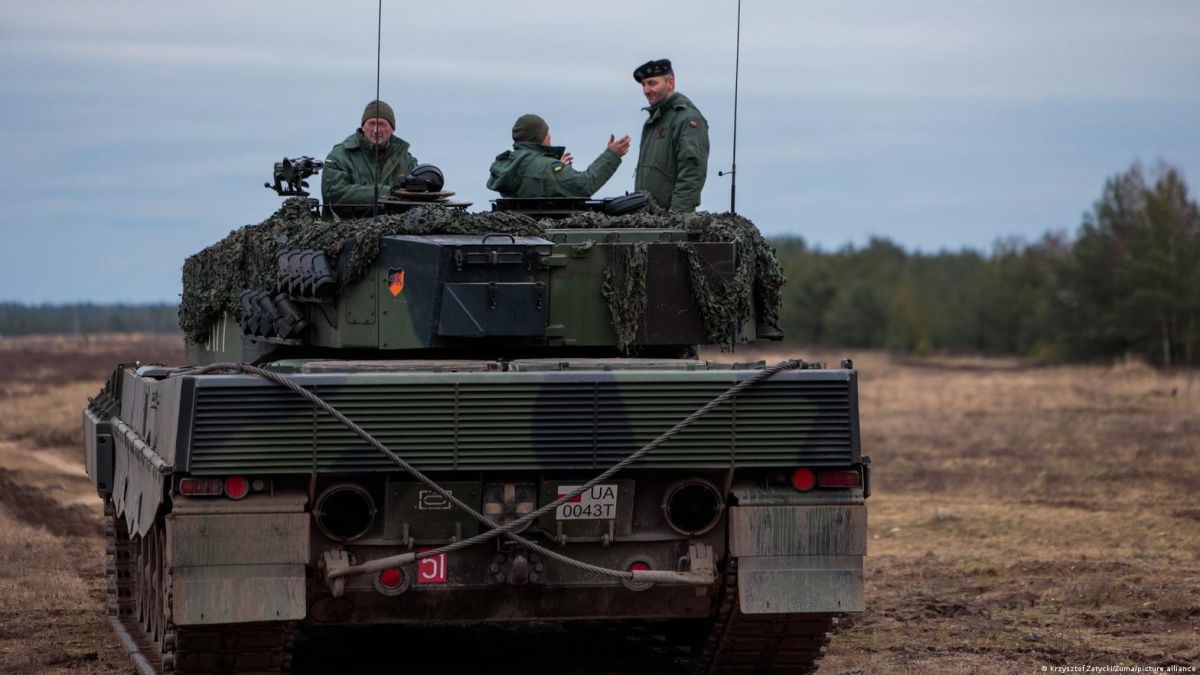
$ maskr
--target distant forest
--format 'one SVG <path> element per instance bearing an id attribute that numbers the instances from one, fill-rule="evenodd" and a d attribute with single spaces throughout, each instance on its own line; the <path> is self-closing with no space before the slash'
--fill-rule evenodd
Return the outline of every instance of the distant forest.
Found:
<path id="1" fill-rule="evenodd" d="M 1159 365 L 1197 365 L 1200 360 L 1200 212 L 1178 170 L 1163 164 L 1156 168 L 1150 180 L 1138 164 L 1106 181 L 1099 199 L 1085 215 L 1074 236 L 1048 234 L 1035 243 L 999 242 L 988 256 L 970 250 L 929 254 L 908 253 L 887 239 L 875 239 L 863 248 L 849 247 L 832 253 L 809 249 L 800 238 L 773 241 L 788 278 L 781 321 L 789 340 L 799 344 L 886 348 L 898 352 L 922 354 L 947 352 L 1020 355 L 1047 361 L 1101 360 L 1135 354 Z"/>
<path id="2" fill-rule="evenodd" d="M 151 332 L 178 332 L 177 305 L 164 303 L 158 304 L 126 304 L 100 305 L 91 303 L 26 305 L 17 303 L 0 303 L 0 337 L 35 334 L 77 334 Z"/>
<path id="3" fill-rule="evenodd" d="M 997 243 L 988 255 L 975 251 L 911 253 L 887 239 L 874 239 L 864 247 L 848 247 L 831 252 L 810 248 L 801 238 L 781 238 L 772 240 L 787 277 L 781 323 L 790 344 L 887 349 L 912 354 L 961 353 L 1026 356 L 1045 361 L 1101 360 L 1135 355 L 1161 365 L 1200 365 L 1200 212 L 1178 170 L 1162 164 L 1149 173 L 1138 164 L 1106 181 L 1099 197 L 1073 235 L 1049 234 L 1033 244 L 1016 240 Z M 177 332 L 175 305 L 76 305 L 32 306 L 0 303 L 0 335 L 117 332 Z"/>

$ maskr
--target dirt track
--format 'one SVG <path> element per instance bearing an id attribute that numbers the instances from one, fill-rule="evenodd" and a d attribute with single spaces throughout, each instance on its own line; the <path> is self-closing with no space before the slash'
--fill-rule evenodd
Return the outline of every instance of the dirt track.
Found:
<path id="1" fill-rule="evenodd" d="M 1007 361 L 893 362 L 881 354 L 855 359 L 862 374 L 864 452 L 874 459 L 875 493 L 869 502 L 871 539 L 867 569 L 867 612 L 836 637 L 822 673 L 928 672 L 1041 672 L 1041 666 L 1200 666 L 1200 378 L 1190 373 L 1162 374 L 1136 364 L 1113 367 L 1033 368 Z M 0 477 L 0 672 L 127 672 L 131 669 L 105 623 L 100 506 L 78 464 L 78 447 L 53 440 L 72 437 L 72 428 L 37 434 L 41 426 L 71 424 L 111 363 L 143 353 L 172 354 L 174 342 L 146 340 L 119 344 L 55 345 L 58 358 L 35 345 L 0 340 L 0 364 L 22 362 L 0 384 Z M 556 634 L 539 642 L 514 634 L 375 633 L 351 636 L 316 632 L 300 640 L 296 671 L 327 671 L 329 654 L 348 649 L 375 650 L 353 665 L 401 662 L 412 668 L 414 651 L 441 644 L 444 658 L 419 659 L 426 670 L 461 659 L 463 639 L 508 653 L 525 672 L 565 672 L 563 660 L 587 659 L 586 672 L 670 672 L 672 662 L 647 646 Z M 605 661 L 605 655 L 622 650 L 637 658 Z M 549 640 L 555 649 L 537 656 Z M 591 644 L 597 656 L 580 655 Z M 807 355 L 835 361 L 837 355 Z"/>

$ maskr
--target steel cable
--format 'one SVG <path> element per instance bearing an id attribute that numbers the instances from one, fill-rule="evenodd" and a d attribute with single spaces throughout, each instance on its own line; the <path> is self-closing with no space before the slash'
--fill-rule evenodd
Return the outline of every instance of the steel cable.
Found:
<path id="1" fill-rule="evenodd" d="M 415 478 L 463 511 L 490 528 L 475 536 L 424 552 L 403 554 L 369 561 L 370 569 L 353 566 L 332 572 L 326 578 L 333 579 L 371 571 L 376 567 L 407 563 L 410 556 L 417 560 L 455 551 L 482 543 L 503 535 L 528 548 L 564 564 L 604 576 L 633 580 L 632 572 L 602 567 L 567 557 L 521 537 L 515 532 L 534 520 L 583 493 L 637 461 L 737 394 L 786 370 L 800 369 L 804 364 L 803 359 L 789 359 L 759 371 L 747 378 L 736 383 L 647 444 L 611 466 L 591 480 L 538 509 L 504 525 L 500 525 L 472 508 L 407 462 L 355 422 L 318 396 L 286 376 L 257 366 L 239 363 L 217 363 L 178 373 L 182 375 L 201 375 L 221 371 L 234 371 L 253 374 L 293 391 L 333 417 Z"/>

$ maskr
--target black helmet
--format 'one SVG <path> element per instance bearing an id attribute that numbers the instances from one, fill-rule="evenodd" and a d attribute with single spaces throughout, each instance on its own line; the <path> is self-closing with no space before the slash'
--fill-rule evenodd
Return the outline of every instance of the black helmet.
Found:
<path id="1" fill-rule="evenodd" d="M 428 185 L 429 192 L 440 192 L 444 186 L 444 177 L 441 171 L 436 166 L 429 164 L 421 164 L 416 167 L 411 174 L 413 178 L 421 179 Z"/>

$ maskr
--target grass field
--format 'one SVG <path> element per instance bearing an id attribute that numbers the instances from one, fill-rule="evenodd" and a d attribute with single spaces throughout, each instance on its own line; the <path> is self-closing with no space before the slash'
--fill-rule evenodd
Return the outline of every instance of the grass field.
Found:
<path id="1" fill-rule="evenodd" d="M 1034 367 L 1014 360 L 947 358 L 901 361 L 879 353 L 853 354 L 861 376 L 863 451 L 873 458 L 873 495 L 869 501 L 870 537 L 867 565 L 867 611 L 843 627 L 822 667 L 821 673 L 934 672 L 1041 672 L 1041 666 L 1200 666 L 1200 377 L 1190 372 L 1163 373 L 1133 362 L 1116 366 Z M 79 464 L 79 412 L 119 361 L 178 362 L 183 358 L 177 337 L 109 337 L 90 340 L 21 338 L 0 340 L 0 662 L 0 672 L 128 672 L 130 668 L 104 621 L 103 547 L 99 504 Z M 775 361 L 793 355 L 835 363 L 844 355 L 789 350 L 734 355 Z"/>

